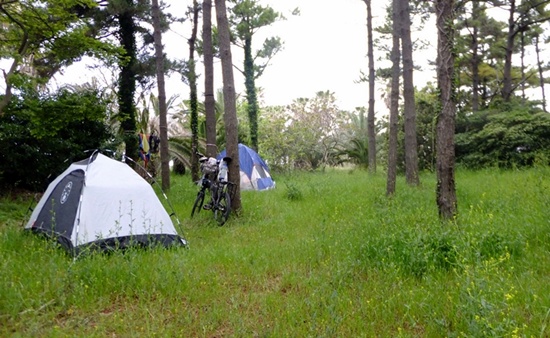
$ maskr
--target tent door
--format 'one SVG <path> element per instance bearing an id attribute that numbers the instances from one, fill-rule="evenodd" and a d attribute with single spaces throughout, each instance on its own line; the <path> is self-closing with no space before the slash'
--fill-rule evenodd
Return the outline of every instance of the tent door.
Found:
<path id="1" fill-rule="evenodd" d="M 85 174 L 84 171 L 79 169 L 71 172 L 60 181 L 58 183 L 46 201 L 38 215 L 33 227 L 36 230 L 40 229 L 43 233 L 55 233 L 59 236 L 64 238 L 70 241 L 79 204 Z"/>

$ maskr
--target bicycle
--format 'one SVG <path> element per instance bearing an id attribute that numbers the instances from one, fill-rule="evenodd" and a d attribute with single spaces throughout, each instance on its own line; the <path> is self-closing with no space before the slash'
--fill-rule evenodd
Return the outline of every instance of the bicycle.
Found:
<path id="1" fill-rule="evenodd" d="M 228 156 L 220 160 L 210 157 L 206 157 L 198 152 L 202 175 L 201 179 L 198 183 L 200 187 L 195 200 L 191 214 L 191 218 L 196 213 L 200 213 L 201 209 L 210 210 L 214 213 L 214 218 L 220 226 L 224 225 L 230 215 L 231 207 L 231 192 L 234 184 L 228 181 L 228 166 L 231 160 Z M 210 202 L 205 205 L 204 204 L 207 189 L 210 193 Z"/>

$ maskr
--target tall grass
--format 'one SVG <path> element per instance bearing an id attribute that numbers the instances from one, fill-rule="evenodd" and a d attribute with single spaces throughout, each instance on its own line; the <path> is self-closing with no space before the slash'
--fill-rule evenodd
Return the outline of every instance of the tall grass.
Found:
<path id="1" fill-rule="evenodd" d="M 203 212 L 191 220 L 189 216 L 196 190 L 188 177 L 174 177 L 168 196 L 182 223 L 181 231 L 190 243 L 189 249 L 168 249 L 134 250 L 106 255 L 90 255 L 74 261 L 59 248 L 41 238 L 23 232 L 21 226 L 29 201 L 3 199 L 0 209 L 0 336 L 29 337 L 175 337 L 440 337 L 547 337 L 550 332 L 550 168 L 540 167 L 522 171 L 459 171 L 456 176 L 459 214 L 453 222 L 441 223 L 437 217 L 434 174 L 424 174 L 421 187 L 408 187 L 400 178 L 395 196 L 389 200 L 385 195 L 385 178 L 383 174 L 371 175 L 359 170 L 335 170 L 322 173 L 298 173 L 276 177 L 278 188 L 269 192 L 242 192 L 243 211 L 222 227 L 217 226 L 210 212 Z"/>

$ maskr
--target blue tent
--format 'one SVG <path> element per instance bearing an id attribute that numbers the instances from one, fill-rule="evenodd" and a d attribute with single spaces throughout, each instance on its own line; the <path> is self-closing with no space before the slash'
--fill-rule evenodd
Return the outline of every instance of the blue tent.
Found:
<path id="1" fill-rule="evenodd" d="M 238 144 L 239 153 L 240 175 L 240 184 L 241 190 L 263 190 L 275 188 L 275 183 L 270 174 L 268 166 L 262 158 L 252 149 L 242 144 Z M 220 159 L 226 156 L 226 150 L 224 150 L 216 157 Z"/>

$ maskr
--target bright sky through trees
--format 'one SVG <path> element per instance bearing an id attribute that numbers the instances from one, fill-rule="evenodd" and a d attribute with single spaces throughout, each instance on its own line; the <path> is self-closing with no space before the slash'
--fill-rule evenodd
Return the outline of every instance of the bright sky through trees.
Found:
<path id="1" fill-rule="evenodd" d="M 360 77 L 360 71 L 367 72 L 367 57 L 366 6 L 362 0 L 305 0 L 297 1 L 263 0 L 262 4 L 270 6 L 284 15 L 288 20 L 277 22 L 273 26 L 260 29 L 254 37 L 254 42 L 259 45 L 266 37 L 279 36 L 284 43 L 284 49 L 274 57 L 270 65 L 255 83 L 264 90 L 260 101 L 265 105 L 285 105 L 300 97 L 314 98 L 316 92 L 329 90 L 335 92 L 339 105 L 342 109 L 351 110 L 359 106 L 368 106 L 368 83 L 357 83 Z M 187 50 L 183 48 L 184 38 L 190 34 L 190 28 L 174 28 L 173 32 L 166 34 L 171 37 L 166 40 L 166 52 L 172 57 L 181 55 Z M 373 1 L 374 27 L 381 25 L 384 20 L 386 2 Z M 176 13 L 185 9 L 185 2 L 180 0 L 168 0 L 172 12 Z M 426 69 L 426 73 L 416 75 L 423 85 L 435 75 L 432 69 Z M 233 52 L 233 59 L 237 66 L 242 69 L 242 50 L 235 48 Z M 244 93 L 244 86 L 240 74 L 235 73 L 237 92 Z M 174 89 L 179 81 L 179 76 L 173 76 L 170 82 Z M 375 58 L 385 58 L 384 51 L 375 51 Z M 300 16 L 290 15 L 297 6 L 300 10 Z M 381 86 L 377 89 L 380 95 L 385 88 Z M 379 98 L 377 106 L 383 105 Z M 221 83 L 221 79 L 217 79 L 215 84 Z M 433 40 L 436 36 L 434 28 Z"/>

